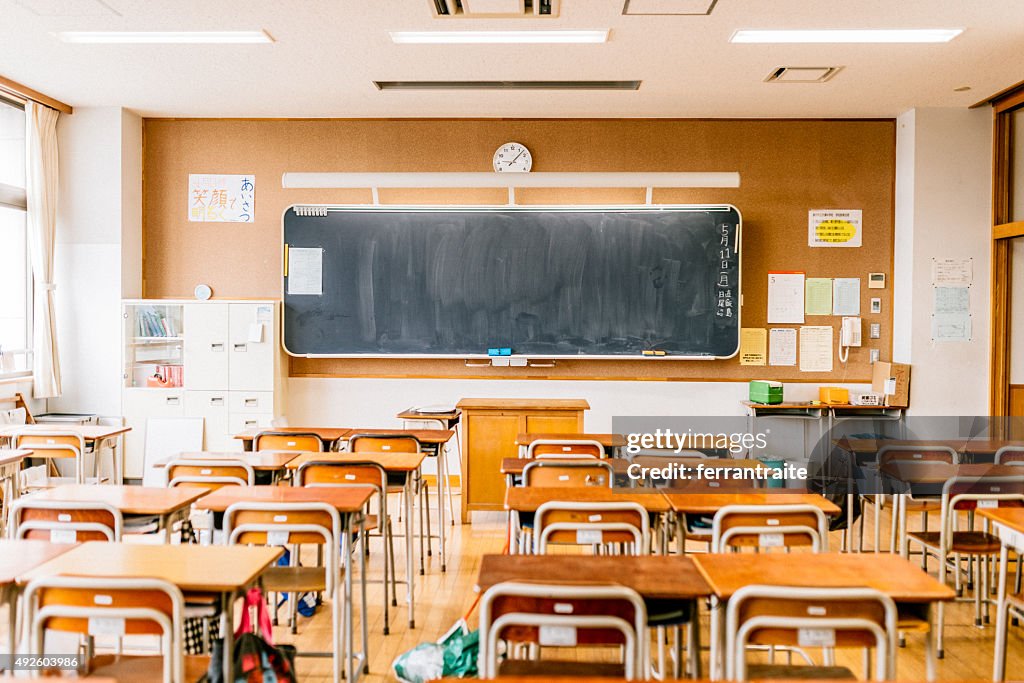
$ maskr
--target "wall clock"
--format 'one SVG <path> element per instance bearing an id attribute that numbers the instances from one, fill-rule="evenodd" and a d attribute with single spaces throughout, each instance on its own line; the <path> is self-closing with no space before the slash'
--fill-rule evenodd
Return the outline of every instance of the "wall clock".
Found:
<path id="1" fill-rule="evenodd" d="M 498 148 L 493 157 L 493 167 L 495 172 L 530 172 L 532 165 L 532 156 L 528 149 L 522 144 L 515 142 L 508 142 Z"/>

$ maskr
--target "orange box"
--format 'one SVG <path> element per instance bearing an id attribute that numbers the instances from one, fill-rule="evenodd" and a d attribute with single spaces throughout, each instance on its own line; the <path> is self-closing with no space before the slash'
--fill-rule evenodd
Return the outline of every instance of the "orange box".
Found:
<path id="1" fill-rule="evenodd" d="M 839 387 L 828 387 L 824 386 L 819 388 L 819 400 L 824 404 L 849 404 L 849 393 L 848 389 Z"/>

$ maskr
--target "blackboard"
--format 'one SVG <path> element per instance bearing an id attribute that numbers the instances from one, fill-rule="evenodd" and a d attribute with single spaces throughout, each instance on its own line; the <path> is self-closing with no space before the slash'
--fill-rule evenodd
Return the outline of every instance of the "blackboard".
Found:
<path id="1" fill-rule="evenodd" d="M 664 352 L 664 357 L 732 357 L 739 349 L 741 217 L 733 206 L 654 206 L 621 208 L 483 207 L 287 209 L 282 222 L 287 262 L 290 248 L 322 249 L 322 295 L 290 293 L 287 266 L 284 277 L 284 345 L 289 354 L 303 356 L 451 356 L 467 358 L 487 355 L 490 348 L 510 348 L 513 354 L 540 357 L 643 357 L 643 351 Z"/>

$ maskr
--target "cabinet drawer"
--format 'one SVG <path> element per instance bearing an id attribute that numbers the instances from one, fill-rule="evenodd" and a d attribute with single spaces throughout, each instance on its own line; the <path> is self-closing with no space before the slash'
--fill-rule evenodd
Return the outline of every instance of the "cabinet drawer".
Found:
<path id="1" fill-rule="evenodd" d="M 231 413 L 229 421 L 231 434 L 235 434 L 252 429 L 269 429 L 272 427 L 273 413 L 255 413 L 243 414 Z"/>
<path id="2" fill-rule="evenodd" d="M 272 391 L 266 392 L 257 392 L 234 391 L 228 392 L 229 400 L 230 412 L 235 413 L 272 413 L 274 409 L 274 394 Z"/>

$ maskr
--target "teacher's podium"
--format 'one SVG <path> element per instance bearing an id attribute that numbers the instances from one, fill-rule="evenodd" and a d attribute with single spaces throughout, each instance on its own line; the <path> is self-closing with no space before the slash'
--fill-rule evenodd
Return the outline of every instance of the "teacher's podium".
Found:
<path id="1" fill-rule="evenodd" d="M 505 479 L 501 472 L 502 459 L 517 456 L 516 436 L 521 433 L 583 433 L 583 414 L 590 406 L 586 400 L 572 399 L 464 398 L 456 405 L 462 412 L 462 503 L 461 507 L 463 523 L 468 523 L 471 511 L 500 511 L 504 509 Z"/>

